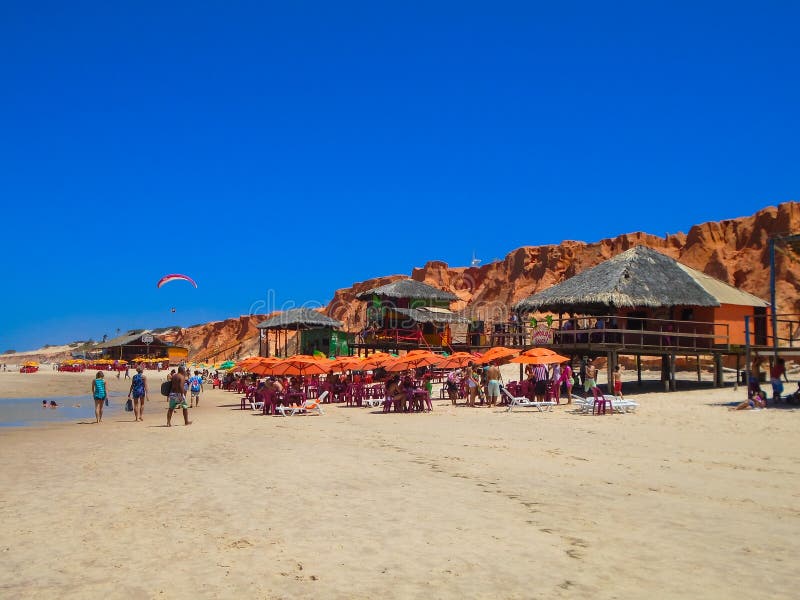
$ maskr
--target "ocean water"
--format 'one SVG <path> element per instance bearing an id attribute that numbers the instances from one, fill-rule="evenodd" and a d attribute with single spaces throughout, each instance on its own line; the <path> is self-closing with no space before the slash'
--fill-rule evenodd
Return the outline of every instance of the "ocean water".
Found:
<path id="1" fill-rule="evenodd" d="M 62 396 L 31 398 L 0 398 L 0 428 L 9 427 L 32 427 L 56 423 L 63 423 L 94 422 L 94 402 L 91 398 L 85 396 Z M 115 417 L 120 412 L 124 413 L 124 405 L 127 395 L 112 393 L 109 398 L 109 406 L 104 407 L 103 420 Z M 42 408 L 42 400 L 47 400 L 48 406 L 52 399 L 59 405 L 56 409 Z M 73 406 L 80 403 L 79 407 Z"/>

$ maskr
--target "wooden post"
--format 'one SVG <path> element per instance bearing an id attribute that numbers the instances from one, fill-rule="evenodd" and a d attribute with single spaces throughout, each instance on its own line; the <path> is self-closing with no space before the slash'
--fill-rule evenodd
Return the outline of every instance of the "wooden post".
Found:
<path id="1" fill-rule="evenodd" d="M 670 377 L 669 381 L 670 383 L 670 391 L 676 391 L 675 367 L 676 359 L 675 353 L 674 352 L 670 354 L 669 360 L 670 364 L 669 363 Z"/>
<path id="2" fill-rule="evenodd" d="M 607 353 L 607 386 L 609 395 L 614 395 L 613 380 L 613 370 L 616 365 L 617 357 L 614 351 L 609 350 Z"/>
<path id="3" fill-rule="evenodd" d="M 722 354 L 714 354 L 715 372 L 715 387 L 724 387 L 724 380 L 722 362 Z"/>
<path id="4" fill-rule="evenodd" d="M 697 360 L 696 367 L 697 381 L 700 382 L 701 380 L 701 372 L 700 359 L 700 355 L 698 354 L 696 358 Z"/>
<path id="5" fill-rule="evenodd" d="M 636 358 L 637 378 L 637 382 L 640 388 L 642 385 L 642 376 L 641 359 L 641 355 L 637 353 Z"/>

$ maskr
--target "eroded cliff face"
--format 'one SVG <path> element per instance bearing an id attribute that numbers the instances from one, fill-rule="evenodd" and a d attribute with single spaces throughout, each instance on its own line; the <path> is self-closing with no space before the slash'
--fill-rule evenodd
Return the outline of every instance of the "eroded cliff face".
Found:
<path id="1" fill-rule="evenodd" d="M 191 361 L 204 362 L 220 362 L 224 360 L 258 354 L 259 346 L 259 330 L 256 328 L 257 324 L 268 318 L 267 315 L 247 315 L 220 321 L 212 322 L 188 328 L 182 328 L 174 332 L 168 333 L 164 336 L 166 340 L 189 349 L 189 356 Z"/>
<path id="2" fill-rule="evenodd" d="M 532 294 L 547 288 L 637 245 L 645 245 L 727 283 L 769 301 L 769 258 L 768 239 L 772 235 L 800 232 L 800 203 L 790 202 L 763 209 L 752 216 L 718 222 L 710 222 L 692 227 L 689 232 L 660 237 L 644 233 L 630 233 L 591 244 L 575 241 L 565 241 L 558 245 L 530 246 L 519 248 L 508 254 L 504 260 L 481 266 L 452 268 L 440 261 L 432 261 L 412 272 L 411 278 L 454 293 L 460 298 L 451 308 L 490 317 L 505 315 L 510 305 Z M 405 276 L 395 275 L 358 283 L 351 287 L 338 290 L 327 310 L 330 316 L 344 322 L 347 329 L 353 331 L 363 328 L 365 317 L 364 303 L 355 299 L 357 294 Z M 779 313 L 800 313 L 800 299 L 797 294 L 800 271 L 800 258 L 790 252 L 778 252 L 776 262 L 776 296 Z"/>
<path id="3" fill-rule="evenodd" d="M 772 235 L 800 232 L 800 203 L 791 202 L 763 209 L 753 216 L 696 225 L 686 234 L 679 233 L 665 238 L 643 233 L 630 233 L 591 244 L 575 241 L 565 241 L 558 245 L 520 247 L 508 254 L 504 260 L 477 267 L 450 267 L 441 261 L 432 261 L 412 272 L 411 278 L 454 293 L 460 300 L 451 306 L 456 310 L 477 311 L 478 315 L 489 318 L 504 317 L 510 305 L 602 262 L 636 245 L 645 245 L 758 297 L 769 300 L 769 258 L 768 239 Z M 191 360 L 211 361 L 256 354 L 258 350 L 258 331 L 255 326 L 268 315 L 251 315 L 180 330 L 167 339 L 189 347 Z M 351 287 L 337 290 L 325 313 L 343 322 L 348 331 L 358 331 L 365 326 L 365 303 L 356 299 L 357 294 L 408 276 L 391 275 L 356 283 Z M 776 294 L 779 313 L 800 313 L 800 258 L 790 252 L 776 252 Z"/>

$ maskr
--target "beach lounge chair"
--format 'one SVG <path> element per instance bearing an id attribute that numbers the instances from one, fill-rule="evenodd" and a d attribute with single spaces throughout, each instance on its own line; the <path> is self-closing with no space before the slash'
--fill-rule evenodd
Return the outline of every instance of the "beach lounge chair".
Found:
<path id="1" fill-rule="evenodd" d="M 624 400 L 611 395 L 598 393 L 599 398 L 601 398 L 605 407 L 613 412 L 622 413 L 633 412 L 639 405 L 638 403 L 630 400 Z M 595 397 L 584 398 L 574 393 L 571 396 L 577 409 L 584 413 L 594 413 L 596 404 Z M 597 401 L 598 409 L 600 403 Z"/>
<path id="2" fill-rule="evenodd" d="M 501 393 L 508 401 L 507 411 L 512 412 L 514 407 L 535 407 L 541 412 L 553 409 L 551 408 L 557 404 L 553 401 L 547 401 L 539 402 L 530 399 L 524 396 L 515 396 L 510 393 L 506 387 L 501 385 L 500 387 Z"/>
<path id="3" fill-rule="evenodd" d="M 285 406 L 282 404 L 277 406 L 276 409 L 282 416 L 293 416 L 299 414 L 307 414 L 314 412 L 319 415 L 323 415 L 324 412 L 321 406 L 329 392 L 325 391 L 317 398 L 312 399 L 308 398 L 298 405 Z"/>
<path id="4" fill-rule="evenodd" d="M 630 400 L 626 400 L 616 397 L 617 396 L 603 395 L 606 399 L 611 401 L 614 412 L 622 413 L 633 412 L 640 405 L 636 402 Z"/>
<path id="5" fill-rule="evenodd" d="M 572 392 L 571 396 L 573 403 L 577 409 L 581 412 L 591 412 L 593 408 L 594 400 L 593 398 L 586 398 Z"/>

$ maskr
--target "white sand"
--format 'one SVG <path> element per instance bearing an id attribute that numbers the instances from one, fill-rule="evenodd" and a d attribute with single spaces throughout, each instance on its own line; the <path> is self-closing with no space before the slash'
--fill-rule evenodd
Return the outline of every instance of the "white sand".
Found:
<path id="1" fill-rule="evenodd" d="M 265 417 L 238 410 L 238 395 L 207 390 L 190 426 L 165 427 L 165 399 L 153 394 L 140 424 L 126 412 L 102 424 L 68 424 L 33 430 L 1 430 L 0 517 L 0 595 L 10 598 L 626 598 L 795 598 L 800 514 L 799 411 L 786 409 L 734 412 L 719 404 L 741 399 L 743 388 L 638 395 L 639 413 L 599 417 L 576 414 L 567 406 L 549 413 L 449 406 L 449 401 L 435 400 L 433 414 L 385 415 L 374 409 L 328 405 L 324 416 Z M 0 397 L 87 391 L 92 374 L 0 373 Z M 111 378 L 109 387 L 117 392 L 128 383 Z"/>

